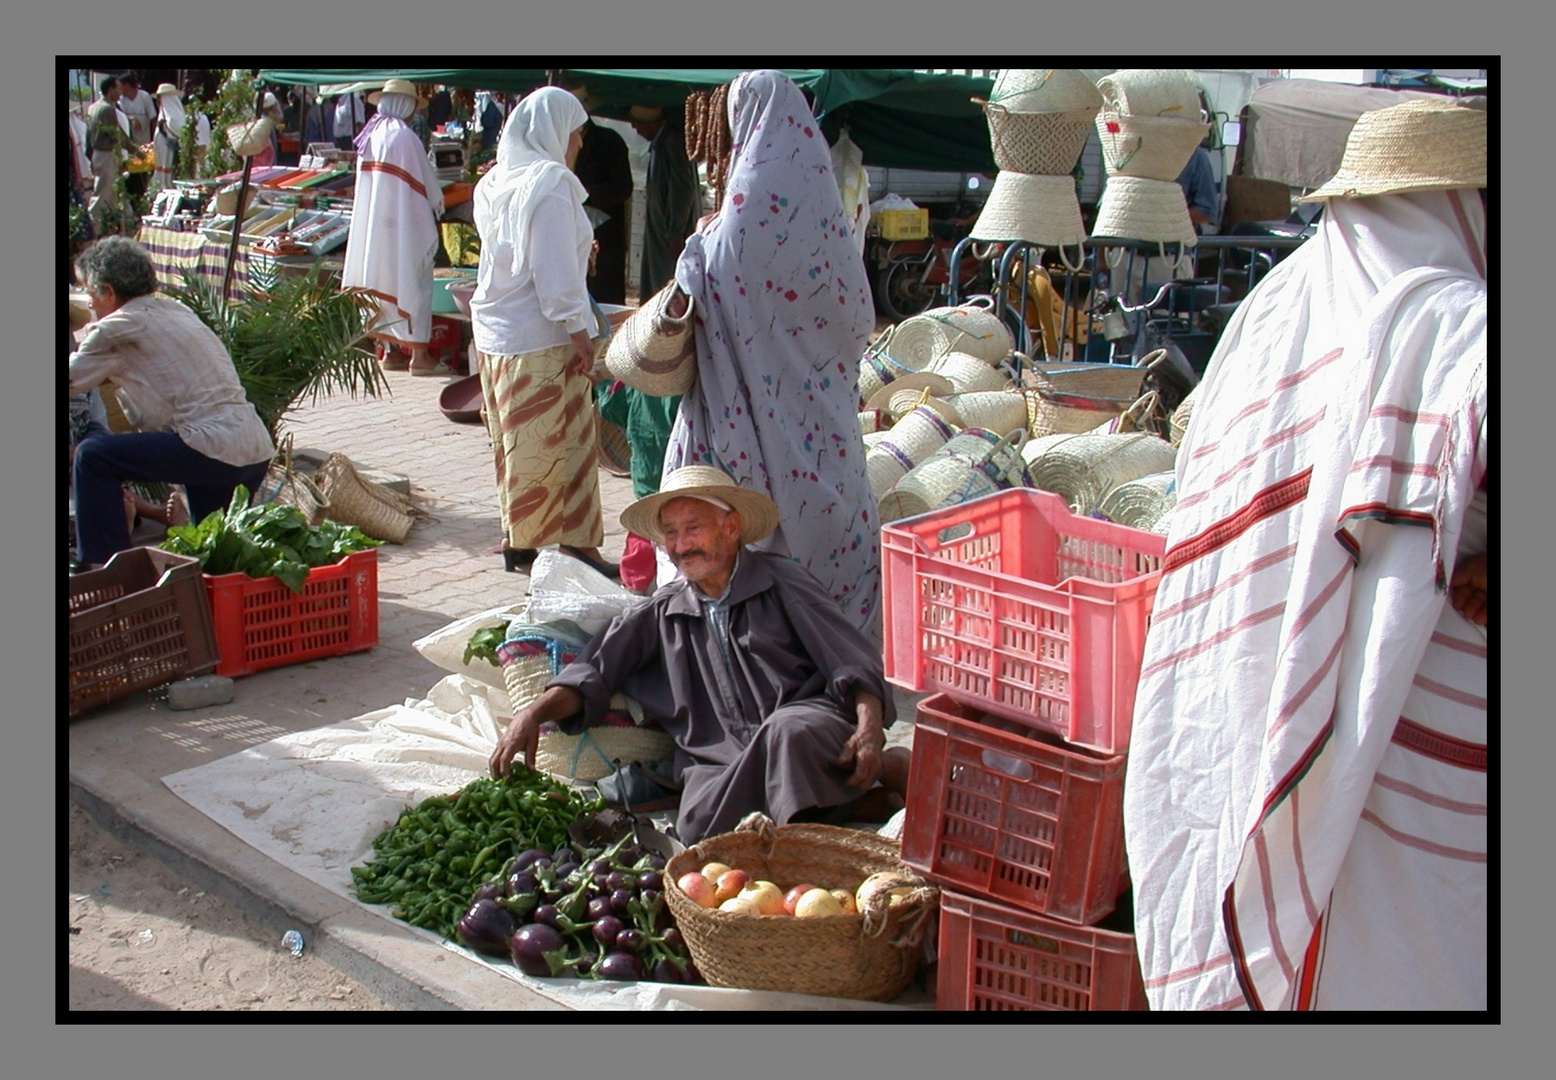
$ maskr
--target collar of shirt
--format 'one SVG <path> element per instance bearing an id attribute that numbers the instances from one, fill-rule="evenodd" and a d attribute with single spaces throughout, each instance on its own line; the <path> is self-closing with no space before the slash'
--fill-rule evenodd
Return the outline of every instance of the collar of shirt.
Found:
<path id="1" fill-rule="evenodd" d="M 706 598 L 690 583 L 683 580 L 676 583 L 681 587 L 667 601 L 664 613 L 701 616 L 705 604 L 717 604 L 726 609 L 770 588 L 774 580 L 760 559 L 748 557 L 743 550 L 737 557 L 737 562 L 724 593 L 718 598 Z"/>

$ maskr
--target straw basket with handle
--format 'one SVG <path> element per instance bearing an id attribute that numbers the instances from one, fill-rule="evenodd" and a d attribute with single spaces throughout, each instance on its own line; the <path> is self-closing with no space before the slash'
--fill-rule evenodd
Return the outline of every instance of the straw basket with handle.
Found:
<path id="1" fill-rule="evenodd" d="M 1003 369 L 990 366 L 981 359 L 961 352 L 949 352 L 942 355 L 925 367 L 925 373 L 939 375 L 949 381 L 955 394 L 963 394 L 1002 390 L 1012 382 Z"/>
<path id="2" fill-rule="evenodd" d="M 403 544 L 416 520 L 429 516 L 407 497 L 382 485 L 370 482 L 361 476 L 349 457 L 339 452 L 330 455 L 315 473 L 319 489 L 329 504 L 329 517 L 342 524 L 353 525 L 367 535 L 390 543 Z"/>
<path id="3" fill-rule="evenodd" d="M 1191 390 L 1189 394 L 1185 396 L 1171 415 L 1169 426 L 1170 430 L 1170 441 L 1175 447 L 1180 445 L 1188 430 L 1192 415 L 1195 391 Z"/>
<path id="4" fill-rule="evenodd" d="M 1176 452 L 1165 440 L 1143 433 L 1130 434 L 1078 435 L 1050 448 L 1031 465 L 1031 474 L 1036 488 L 1059 494 L 1068 501 L 1074 514 L 1088 515 L 1097 510 L 1106 495 L 1121 484 L 1173 468 Z"/>
<path id="5" fill-rule="evenodd" d="M 1104 164 L 1109 176 L 1123 176 L 1174 182 L 1208 131 L 1210 125 L 1191 119 L 1134 115 L 1104 110 L 1097 114 L 1095 122 L 1103 153 Z"/>
<path id="6" fill-rule="evenodd" d="M 1032 478 L 1020 453 L 1028 437 L 1024 429 L 1018 427 L 1003 437 L 984 429 L 966 429 L 903 477 L 879 502 L 882 522 L 896 521 L 1014 487 L 1032 486 Z"/>
<path id="7" fill-rule="evenodd" d="M 1103 96 L 1093 81 L 1078 69 L 1003 69 L 995 75 L 989 100 L 1017 113 L 1048 113 L 1087 109 L 1094 113 L 1103 103 Z"/>
<path id="8" fill-rule="evenodd" d="M 934 308 L 898 323 L 891 339 L 891 358 L 915 370 L 923 370 L 934 360 L 952 351 L 976 357 L 992 367 L 1010 356 L 1013 346 L 1010 331 L 992 309 L 992 298 L 979 298 L 955 307 Z"/>
<path id="9" fill-rule="evenodd" d="M 233 152 L 241 157 L 252 157 L 262 152 L 270 143 L 270 138 L 274 125 L 270 117 L 261 117 L 228 126 L 226 130 L 226 139 Z"/>
<path id="10" fill-rule="evenodd" d="M 652 396 L 667 397 L 685 394 L 695 381 L 696 369 L 694 301 L 673 280 L 637 309 L 615 332 L 605 350 L 605 364 L 612 376 L 633 388 Z M 684 299 L 687 307 L 679 317 L 670 314 L 671 302 L 678 297 Z"/>
<path id="11" fill-rule="evenodd" d="M 591 782 L 601 779 L 615 771 L 614 761 L 653 763 L 672 756 L 676 748 L 670 736 L 659 727 L 633 726 L 594 726 L 577 735 L 569 735 L 558 732 L 542 732 L 537 739 L 535 769 L 564 780 Z M 503 664 L 502 671 L 511 706 L 515 714 L 538 698 L 556 671 L 556 663 L 548 652 L 516 657 Z M 626 711 L 628 703 L 623 695 L 616 695 L 611 702 L 612 707 Z"/>
<path id="12" fill-rule="evenodd" d="M 1099 512 L 1115 523 L 1154 532 L 1176 503 L 1175 471 L 1167 470 L 1118 485 L 1099 503 Z"/>
<path id="13" fill-rule="evenodd" d="M 998 103 L 974 98 L 984 110 L 995 160 L 1001 170 L 1033 175 L 1064 176 L 1071 172 L 1080 158 L 1091 130 L 1098 107 L 1094 106 L 1061 112 L 1019 112 Z"/>
<path id="14" fill-rule="evenodd" d="M 330 507 L 329 501 L 310 477 L 295 468 L 293 452 L 293 435 L 289 431 L 281 441 L 278 451 L 255 497 L 256 504 L 271 503 L 297 506 L 310 527 L 317 527 L 327 518 Z"/>
<path id="15" fill-rule="evenodd" d="M 917 407 L 904 415 L 866 455 L 866 470 L 873 494 L 879 499 L 909 470 L 953 438 L 954 430 L 939 414 L 926 407 Z"/>
<path id="16" fill-rule="evenodd" d="M 732 832 L 704 839 L 671 858 L 664 871 L 666 900 L 700 972 L 711 986 L 775 991 L 884 1002 L 897 998 L 912 983 L 924 937 L 938 912 L 939 890 L 901 861 L 896 843 L 871 833 L 823 825 L 777 825 L 761 815 L 752 815 Z M 747 915 L 701 908 L 674 883 L 711 861 L 721 862 L 786 889 L 800 883 L 853 892 L 871 874 L 889 872 L 903 875 L 911 889 L 894 903 L 877 893 L 862 911 L 807 918 Z"/>
<path id="17" fill-rule="evenodd" d="M 1104 109 L 1146 117 L 1171 117 L 1199 121 L 1201 105 L 1198 90 L 1189 71 L 1184 69 L 1124 69 L 1100 78 L 1096 85 Z"/>

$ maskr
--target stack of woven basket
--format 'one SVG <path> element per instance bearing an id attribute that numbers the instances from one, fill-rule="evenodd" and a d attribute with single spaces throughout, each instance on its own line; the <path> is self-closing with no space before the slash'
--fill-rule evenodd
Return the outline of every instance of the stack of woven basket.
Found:
<path id="1" fill-rule="evenodd" d="M 1104 99 L 1096 87 L 1081 71 L 1064 69 L 1008 69 L 998 73 L 988 101 L 976 100 L 985 110 L 993 152 L 1000 171 L 970 236 L 987 241 L 1025 241 L 1044 247 L 1057 247 L 1065 264 L 1079 270 L 1080 258 L 1072 264 L 1066 250 L 1079 247 L 1087 239 L 1072 174 Z"/>
<path id="2" fill-rule="evenodd" d="M 1191 246 L 1197 241 L 1183 192 L 1175 182 L 1209 129 L 1203 117 L 1198 91 L 1188 71 L 1173 69 L 1120 70 L 1096 83 L 1104 103 L 1095 117 L 1107 178 L 1093 230 L 1095 236 Z"/>

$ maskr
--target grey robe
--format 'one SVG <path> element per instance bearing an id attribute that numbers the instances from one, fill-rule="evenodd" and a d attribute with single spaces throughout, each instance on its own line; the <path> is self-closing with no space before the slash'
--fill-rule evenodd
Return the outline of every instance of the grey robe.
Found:
<path id="1" fill-rule="evenodd" d="M 728 603 L 732 665 L 725 665 L 695 590 L 684 579 L 663 586 L 642 609 L 617 619 L 548 684 L 572 687 L 584 696 L 586 706 L 562 728 L 572 734 L 605 715 L 611 695 L 619 690 L 637 699 L 677 742 L 676 769 L 684 786 L 677 824 L 678 837 L 687 845 L 732 829 L 748 812 L 761 811 L 782 825 L 803 809 L 838 807 L 862 794 L 846 784 L 853 768 L 833 765 L 856 726 L 852 697 L 855 687 L 882 698 L 884 726 L 895 722 L 894 704 L 885 682 L 879 649 L 848 621 L 832 597 L 810 573 L 785 556 L 745 549 L 730 583 Z"/>

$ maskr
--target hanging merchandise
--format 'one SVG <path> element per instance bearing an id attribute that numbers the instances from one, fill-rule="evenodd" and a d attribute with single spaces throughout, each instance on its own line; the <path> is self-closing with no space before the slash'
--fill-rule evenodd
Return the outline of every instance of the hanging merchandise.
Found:
<path id="1" fill-rule="evenodd" d="M 1121 70 L 1097 82 L 1104 103 L 1095 120 L 1108 177 L 1092 233 L 1097 236 L 1158 243 L 1164 257 L 1166 244 L 1179 244 L 1186 249 L 1195 246 L 1197 237 L 1183 192 L 1176 181 L 1209 128 L 1202 115 L 1197 89 L 1187 71 L 1172 69 Z"/>

